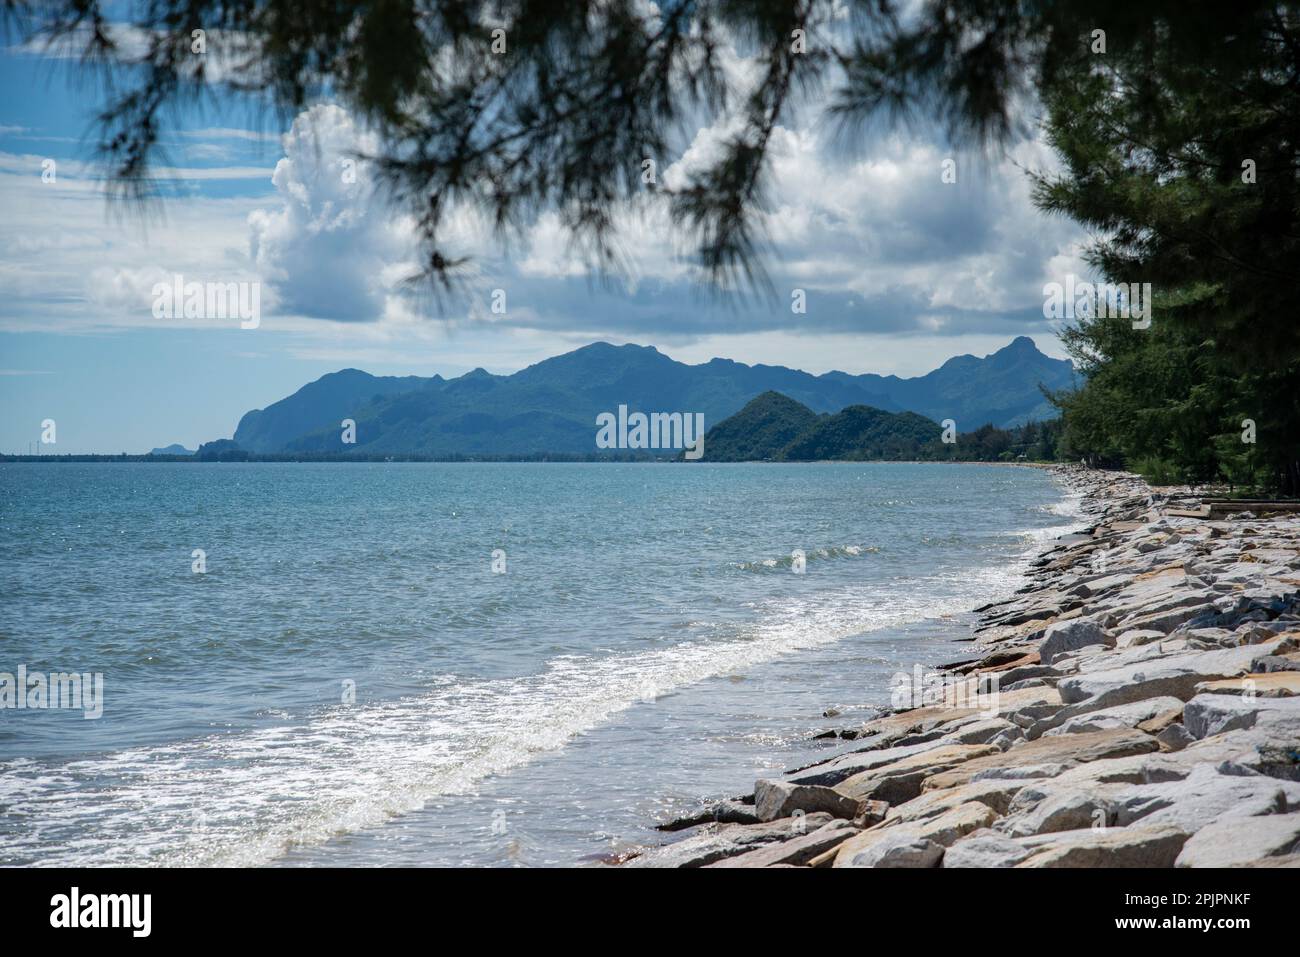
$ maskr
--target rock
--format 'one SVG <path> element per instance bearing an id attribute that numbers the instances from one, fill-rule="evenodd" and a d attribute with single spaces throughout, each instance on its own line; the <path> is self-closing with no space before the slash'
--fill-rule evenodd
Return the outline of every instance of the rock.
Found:
<path id="1" fill-rule="evenodd" d="M 1022 868 L 1089 867 L 1094 868 L 1155 868 L 1172 866 L 1187 839 L 1187 834 L 1175 827 L 1157 825 L 1151 826 L 1079 830 L 1063 832 L 1026 839 L 1024 843 L 1033 853 L 1015 866 Z"/>
<path id="2" fill-rule="evenodd" d="M 1086 712 L 1069 718 L 1059 725 L 1044 732 L 1045 736 L 1134 727 L 1147 731 L 1143 723 L 1161 714 L 1181 713 L 1182 701 L 1174 697 L 1162 696 Z"/>
<path id="3" fill-rule="evenodd" d="M 851 859 L 850 863 L 840 864 L 838 854 L 834 867 L 916 868 L 930 868 L 938 866 L 944 854 L 943 846 L 931 840 L 904 834 L 894 834 L 887 837 L 878 844 Z"/>
<path id="4" fill-rule="evenodd" d="M 1192 738 L 1201 739 L 1233 730 L 1253 728 L 1264 711 L 1275 712 L 1289 719 L 1300 719 L 1300 698 L 1248 698 L 1236 695 L 1214 694 L 1200 694 L 1188 701 L 1184 708 L 1183 724 Z"/>
<path id="5" fill-rule="evenodd" d="M 920 794 L 922 782 L 928 775 L 959 765 L 972 759 L 998 754 L 997 749 L 989 745 L 947 745 L 902 758 L 889 764 L 859 773 L 837 784 L 834 789 L 854 801 L 869 800 L 886 800 L 892 805 L 904 803 Z"/>
<path id="6" fill-rule="evenodd" d="M 924 789 L 948 787 L 968 782 L 976 774 L 986 770 L 1059 764 L 1066 766 L 1092 761 L 1143 753 L 1156 750 L 1158 745 L 1150 735 L 1131 729 L 1117 729 L 1049 737 L 1020 743 L 1004 753 L 969 760 L 952 769 L 935 774 L 924 781 Z"/>
<path id="7" fill-rule="evenodd" d="M 973 722 L 948 735 L 947 740 L 952 743 L 963 744 L 986 744 L 1002 732 L 1011 730 L 1020 731 L 1010 722 L 1001 718 L 992 718 Z"/>
<path id="8" fill-rule="evenodd" d="M 1216 767 L 1206 764 L 1196 765 L 1184 780 L 1154 784 L 1128 786 L 1115 794 L 1115 822 L 1123 828 L 1134 823 L 1172 825 L 1189 835 L 1223 816 L 1249 816 L 1271 813 L 1283 813 L 1300 806 L 1300 784 L 1282 781 L 1238 767 L 1235 773 L 1222 773 L 1219 769 L 1234 770 L 1229 762 Z"/>
<path id="9" fill-rule="evenodd" d="M 812 785 L 802 785 L 780 780 L 762 779 L 756 782 L 754 795 L 756 816 L 759 821 L 766 822 L 789 817 L 797 811 L 806 813 L 825 812 L 835 817 L 850 820 L 857 816 L 860 810 L 858 802 L 828 787 Z"/>
<path id="10" fill-rule="evenodd" d="M 947 789 L 938 789 L 926 792 L 904 804 L 889 808 L 885 818 L 890 821 L 905 822 L 938 816 L 960 805 L 972 802 L 983 803 L 999 815 L 1006 813 L 1014 797 L 1024 785 L 1022 781 L 991 780 L 987 781 L 973 781 L 969 784 Z"/>
<path id="11" fill-rule="evenodd" d="M 1207 591 L 1195 595 L 1196 603 L 1161 611 L 1156 611 L 1124 619 L 1120 622 L 1120 626 L 1128 630 L 1157 630 L 1167 633 L 1180 625 L 1208 612 L 1212 614 L 1215 610 L 1212 600 L 1217 594 L 1213 592 Z"/>
<path id="12" fill-rule="evenodd" d="M 821 854 L 837 847 L 859 831 L 847 821 L 836 819 L 809 833 L 778 843 L 765 846 L 706 865 L 713 868 L 741 868 L 764 867 L 783 865 L 804 866 Z"/>
<path id="13" fill-rule="evenodd" d="M 1288 672 L 1300 671 L 1300 657 L 1293 654 L 1287 655 L 1275 655 L 1263 656 L 1255 660 L 1252 664 L 1252 671 L 1265 673 Z"/>
<path id="14" fill-rule="evenodd" d="M 1183 704 L 1179 702 L 1178 706 L 1155 716 L 1136 725 L 1138 729 L 1151 734 L 1156 735 L 1172 724 L 1182 722 Z M 1165 699 L 1153 699 L 1157 700 L 1167 700 Z"/>
<path id="15" fill-rule="evenodd" d="M 983 829 L 966 836 L 949 847 L 944 854 L 942 864 L 943 868 L 1006 868 L 1013 867 L 1029 856 L 1031 852 L 1021 843 L 989 829 Z"/>
<path id="16" fill-rule="evenodd" d="M 706 825 L 707 831 L 668 845 L 651 849 L 627 862 L 624 866 L 631 867 L 671 868 L 676 867 L 701 867 L 763 846 L 803 836 L 833 820 L 829 814 L 815 813 L 799 818 L 791 818 L 751 825 Z"/>
<path id="17" fill-rule="evenodd" d="M 1061 654 L 1091 645 L 1103 645 L 1113 647 L 1115 642 L 1098 623 L 1088 620 L 1078 619 L 1071 621 L 1055 623 L 1047 627 L 1044 639 L 1039 648 L 1039 654 L 1043 665 L 1050 666 Z"/>
<path id="18" fill-rule="evenodd" d="M 834 867 L 920 867 L 936 866 L 944 848 L 969 832 L 988 826 L 997 818 L 996 813 L 985 804 L 973 801 L 961 804 L 935 817 L 864 831 L 845 842 L 836 855 Z"/>
<path id="19" fill-rule="evenodd" d="M 1250 864 L 1265 858 L 1287 856 L 1300 851 L 1300 812 L 1262 816 L 1229 818 L 1211 823 L 1192 836 L 1184 846 L 1175 863 L 1176 867 L 1228 867 Z"/>
<path id="20" fill-rule="evenodd" d="M 1163 640 L 1166 636 L 1164 632 L 1154 630 L 1132 629 L 1124 632 L 1117 637 L 1116 648 L 1123 649 L 1141 646 Z"/>
<path id="21" fill-rule="evenodd" d="M 707 823 L 729 823 L 750 824 L 759 823 L 753 807 L 736 800 L 723 800 L 707 805 L 696 813 L 677 818 L 664 824 L 657 825 L 656 829 L 665 832 L 674 832 Z"/>
<path id="22" fill-rule="evenodd" d="M 1040 834 L 1083 829 L 1095 826 L 1106 826 L 1114 819 L 1115 811 L 1112 802 L 1094 792 L 1082 790 L 1064 790 L 1042 801 L 1029 810 L 997 821 L 996 829 L 1012 837 L 1023 837 Z M 1012 811 L 1017 807 L 1013 800 Z"/>
<path id="23" fill-rule="evenodd" d="M 1207 679 L 1231 677 L 1245 672 L 1256 653 L 1250 647 L 1201 652 L 1186 652 L 1150 661 L 1063 678 L 1057 688 L 1064 703 L 1068 705 L 1091 699 L 1097 707 L 1107 707 L 1158 696 L 1171 696 L 1185 701 L 1194 696 L 1196 684 Z"/>
<path id="24" fill-rule="evenodd" d="M 1179 751 L 1186 747 L 1195 740 L 1181 723 L 1172 723 L 1155 735 L 1163 751 Z"/>
<path id="25" fill-rule="evenodd" d="M 1013 725 L 997 733 L 989 742 L 992 746 L 996 747 L 999 751 L 1005 751 L 1009 749 L 1017 743 L 1025 738 L 1025 734 L 1023 730 L 1018 727 Z"/>
<path id="26" fill-rule="evenodd" d="M 1215 680 L 1199 683 L 1196 687 L 1197 694 L 1257 695 L 1261 697 L 1289 697 L 1300 695 L 1300 671 L 1278 671 L 1269 673 L 1250 673 L 1237 678 Z"/>
<path id="27" fill-rule="evenodd" d="M 1061 677 L 1061 673 L 1057 669 L 1043 665 L 1025 665 L 1027 666 L 1012 668 L 1000 673 L 1000 683 L 999 687 L 1003 690 L 1010 690 L 1021 682 L 1031 680 L 1038 680 Z"/>
<path id="28" fill-rule="evenodd" d="M 870 748 L 860 748 L 790 772 L 788 776 L 792 783 L 828 786 L 833 786 L 857 774 L 887 765 L 944 745 L 939 740 L 906 746 L 897 746 L 878 749 Z"/>
<path id="29" fill-rule="evenodd" d="M 889 802 L 878 800 L 864 800 L 859 803 L 858 813 L 851 822 L 860 829 L 876 825 L 884 821 L 889 809 Z"/>

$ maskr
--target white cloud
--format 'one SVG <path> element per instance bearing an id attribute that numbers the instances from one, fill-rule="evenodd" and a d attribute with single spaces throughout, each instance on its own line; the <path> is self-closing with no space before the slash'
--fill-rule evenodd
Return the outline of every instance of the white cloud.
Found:
<path id="1" fill-rule="evenodd" d="M 401 270 L 401 261 L 409 261 L 414 251 L 414 236 L 407 218 L 396 216 L 375 194 L 371 168 L 357 156 L 375 150 L 374 138 L 360 130 L 345 110 L 329 104 L 315 106 L 295 119 L 290 131 L 282 138 L 285 156 L 278 161 L 272 179 L 280 208 L 256 210 L 248 217 L 250 253 L 264 279 L 271 284 L 284 311 L 307 317 L 359 322 L 375 321 L 389 312 L 389 297 L 401 294 L 395 277 L 414 269 Z"/>

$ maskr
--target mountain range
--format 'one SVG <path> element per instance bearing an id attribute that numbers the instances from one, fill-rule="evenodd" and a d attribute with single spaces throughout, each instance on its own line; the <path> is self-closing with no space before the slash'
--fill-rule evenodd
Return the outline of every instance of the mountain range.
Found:
<path id="1" fill-rule="evenodd" d="M 913 412 L 933 420 L 954 419 L 962 431 L 986 424 L 1005 427 L 1056 417 L 1039 386 L 1054 390 L 1075 386 L 1073 363 L 1044 356 L 1028 337 L 1019 337 L 988 357 L 957 356 L 926 375 L 913 378 L 832 372 L 816 375 L 782 366 L 748 365 L 719 357 L 695 366 L 675 361 L 650 346 L 595 343 L 543 361 L 509 375 L 493 375 L 480 368 L 456 378 L 384 377 L 349 368 L 328 374 L 269 406 L 243 415 L 231 440 L 220 440 L 222 447 L 257 454 L 325 453 L 459 455 L 581 454 L 595 452 L 596 415 L 626 406 L 629 411 L 703 413 L 707 427 L 727 419 L 763 393 L 778 392 L 816 414 L 838 412 L 854 405 L 889 412 Z M 344 442 L 344 419 L 355 421 L 355 443 Z"/>

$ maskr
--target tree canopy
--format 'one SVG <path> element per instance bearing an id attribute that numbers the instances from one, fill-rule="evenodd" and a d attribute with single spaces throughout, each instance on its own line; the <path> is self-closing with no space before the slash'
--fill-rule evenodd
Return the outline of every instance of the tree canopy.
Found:
<path id="1" fill-rule="evenodd" d="M 136 199 L 151 194 L 149 171 L 168 125 L 217 86 L 250 94 L 285 116 L 323 95 L 338 99 L 378 133 L 377 166 L 394 196 L 415 212 L 422 233 L 426 276 L 445 282 L 465 255 L 445 245 L 448 220 L 460 203 L 487 213 L 505 241 L 544 210 L 555 211 L 573 242 L 597 266 L 619 265 L 616 208 L 653 188 L 669 201 L 672 216 L 707 279 L 727 284 L 761 279 L 761 240 L 752 215 L 763 199 L 771 132 L 801 113 L 826 116 L 845 134 L 898 119 L 938 120 L 956 137 L 995 145 L 1016 132 L 1026 97 L 1093 63 L 1092 32 L 1104 28 L 1112 51 L 1122 47 L 1161 70 L 1184 60 L 1237 71 L 1280 29 L 1277 5 L 1247 2 L 1234 5 L 1228 39 L 1218 5 L 1157 0 L 1142 4 L 1089 0 L 1040 4 L 1001 0 L 931 0 L 912 12 L 898 0 L 661 0 L 365 0 L 361 2 L 238 0 L 2 0 L 8 21 L 28 42 L 68 46 L 112 81 L 100 118 L 99 151 L 114 185 Z M 728 131 L 722 150 L 681 184 L 645 183 L 646 159 L 662 169 L 675 159 L 683 134 L 720 120 Z M 744 70 L 723 54 L 732 44 L 749 62 Z"/>

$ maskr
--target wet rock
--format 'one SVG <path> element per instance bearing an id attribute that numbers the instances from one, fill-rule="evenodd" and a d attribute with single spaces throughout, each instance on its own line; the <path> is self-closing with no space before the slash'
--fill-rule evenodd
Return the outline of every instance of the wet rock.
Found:
<path id="1" fill-rule="evenodd" d="M 836 818 L 851 820 L 860 813 L 859 802 L 848 797 L 828 787 L 812 785 L 802 785 L 780 780 L 760 779 L 755 784 L 755 814 L 759 821 L 766 822 L 789 817 L 796 812 L 810 813 L 825 812 Z"/>
<path id="2" fill-rule="evenodd" d="M 748 824 L 759 823 L 753 807 L 736 800 L 724 800 L 707 805 L 699 811 L 656 826 L 657 831 L 674 832 L 709 823 L 729 823 Z"/>

